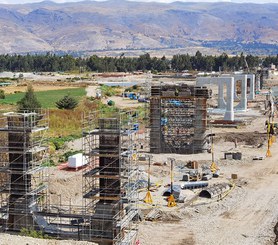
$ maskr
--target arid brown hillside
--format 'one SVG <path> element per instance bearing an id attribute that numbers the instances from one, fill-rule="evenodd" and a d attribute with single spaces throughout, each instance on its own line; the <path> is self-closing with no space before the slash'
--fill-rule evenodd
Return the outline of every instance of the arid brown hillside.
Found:
<path id="1" fill-rule="evenodd" d="M 260 4 L 218 3 L 189 3 L 175 2 L 170 4 L 130 2 L 122 0 L 112 0 L 104 2 L 86 1 L 80 2 L 59 4 L 48 1 L 39 3 L 15 5 L 0 4 L 0 40 L 2 44 L 0 48 L 0 53 L 43 51 L 81 51 L 127 49 L 141 49 L 184 48 L 200 46 L 221 48 L 240 47 L 248 51 L 249 47 L 270 48 L 277 51 L 278 29 L 278 4 Z"/>

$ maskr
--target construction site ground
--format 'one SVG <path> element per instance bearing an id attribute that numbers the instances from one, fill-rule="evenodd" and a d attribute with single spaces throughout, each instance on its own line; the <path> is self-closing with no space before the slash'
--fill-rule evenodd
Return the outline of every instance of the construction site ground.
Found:
<path id="1" fill-rule="evenodd" d="M 277 153 L 278 147 L 278 143 L 272 144 L 271 151 L 273 156 L 264 160 L 251 160 L 255 156 L 265 156 L 266 152 L 266 141 L 260 142 L 264 144 L 258 149 L 257 144 L 253 145 L 248 145 L 243 141 L 237 145 L 237 149 L 234 148 L 234 143 L 225 141 L 224 135 L 230 132 L 247 133 L 245 138 L 248 142 L 248 132 L 254 137 L 251 132 L 265 132 L 264 127 L 265 117 L 260 117 L 255 120 L 245 128 L 237 129 L 214 129 L 214 133 L 221 132 L 223 137 L 215 145 L 215 150 L 217 162 L 222 174 L 218 179 L 214 179 L 214 182 L 224 182 L 230 179 L 232 174 L 238 174 L 238 180 L 235 180 L 235 188 L 222 200 L 218 201 L 216 200 L 204 201 L 199 205 L 197 201 L 193 202 L 178 203 L 177 207 L 169 208 L 166 201 L 157 197 L 155 192 L 152 193 L 154 201 L 160 200 L 156 207 L 166 213 L 160 219 L 153 222 L 149 221 L 145 221 L 140 224 L 140 231 L 139 236 L 141 244 L 241 244 L 274 244 L 275 236 L 274 231 L 274 227 L 278 220 L 278 212 L 277 208 L 278 198 L 277 185 L 278 187 L 278 168 L 277 163 L 278 157 Z M 210 154 L 198 154 L 194 155 L 179 156 L 172 155 L 170 156 L 183 161 L 190 160 L 200 161 L 205 159 L 209 165 L 210 159 Z M 223 160 L 224 151 L 235 150 L 242 152 L 243 160 Z M 151 172 L 158 176 L 169 176 L 169 166 L 152 166 Z M 169 156 L 166 154 L 154 156 L 156 162 L 163 162 Z M 146 204 L 142 204 L 145 209 L 150 208 Z M 189 193 L 193 191 L 187 191 L 187 195 L 190 197 Z"/>
<path id="2" fill-rule="evenodd" d="M 237 174 L 239 179 L 235 180 L 235 188 L 221 201 L 207 199 L 199 201 L 194 199 L 200 190 L 187 190 L 182 192 L 186 197 L 184 203 L 178 203 L 176 207 L 169 208 L 165 199 L 162 195 L 166 185 L 170 183 L 170 166 L 162 164 L 170 157 L 174 157 L 180 163 L 192 160 L 198 161 L 202 165 L 211 165 L 211 153 L 206 153 L 191 155 L 165 154 L 154 154 L 153 162 L 160 163 L 161 166 L 151 165 L 151 182 L 162 186 L 151 192 L 154 200 L 154 205 L 148 205 L 143 202 L 147 189 L 141 189 L 139 206 L 145 215 L 153 209 L 159 209 L 162 215 L 159 219 L 152 221 L 143 220 L 139 225 L 139 233 L 138 238 L 141 244 L 149 245 L 162 244 L 250 244 L 273 244 L 275 239 L 274 227 L 278 220 L 278 194 L 277 190 L 278 182 L 278 168 L 277 164 L 278 158 L 278 143 L 274 143 L 271 148 L 272 157 L 261 160 L 252 160 L 254 156 L 265 156 L 267 148 L 266 141 L 265 116 L 255 116 L 250 124 L 236 128 L 214 128 L 213 132 L 221 137 L 216 137 L 215 150 L 215 159 L 222 172 L 219 178 L 210 180 L 209 183 L 230 182 L 231 174 Z M 50 186 L 51 202 L 59 204 L 61 198 L 66 205 L 82 205 L 81 189 L 82 185 L 81 179 L 82 171 L 59 171 L 52 167 L 50 174 Z M 224 160 L 224 153 L 229 151 L 238 151 L 242 153 L 242 160 Z M 148 162 L 139 162 L 141 171 L 140 179 L 147 180 Z M 180 179 L 179 173 L 175 167 L 175 185 Z M 237 138 L 237 149 L 234 144 L 231 134 L 235 134 Z M 76 144 L 70 144 L 71 148 L 80 147 L 80 142 L 76 141 Z"/>
<path id="3" fill-rule="evenodd" d="M 190 161 L 197 161 L 200 166 L 210 166 L 211 160 L 211 153 L 206 153 L 190 155 L 166 154 L 153 154 L 153 163 L 160 163 L 151 167 L 151 182 L 160 186 L 154 189 L 151 193 L 154 201 L 153 205 L 145 204 L 143 200 L 147 191 L 144 187 L 139 193 L 140 199 L 139 205 L 145 217 L 151 210 L 156 209 L 160 212 L 160 217 L 152 221 L 142 220 L 139 225 L 138 239 L 141 245 L 188 245 L 192 244 L 201 245 L 210 244 L 248 245 L 275 244 L 275 237 L 274 228 L 278 220 L 278 141 L 271 146 L 272 157 L 261 160 L 252 160 L 256 156 L 265 156 L 267 149 L 267 140 L 265 124 L 266 116 L 261 113 L 258 104 L 253 104 L 253 109 L 249 109 L 247 116 L 235 114 L 235 117 L 247 122 L 247 125 L 241 125 L 236 128 L 218 127 L 212 128 L 212 132 L 216 134 L 214 147 L 215 161 L 221 171 L 221 177 L 209 180 L 209 184 L 222 182 L 231 183 L 231 174 L 237 174 L 238 178 L 234 182 L 234 188 L 221 200 L 195 198 L 200 190 L 185 190 L 181 192 L 185 197 L 184 203 L 178 203 L 176 207 L 167 207 L 167 200 L 161 195 L 170 181 L 170 167 L 168 157 L 173 157 L 181 164 Z M 53 166 L 50 170 L 50 183 L 49 187 L 50 201 L 58 206 L 61 201 L 66 205 L 82 205 L 82 171 L 70 171 L 60 170 Z M 5 244 L 19 245 L 24 244 L 58 244 L 93 244 L 88 242 L 74 241 L 65 241 L 37 239 L 15 235 L 0 233 L 0 245 Z M 242 160 L 224 160 L 224 152 L 237 151 L 242 153 Z M 139 162 L 140 170 L 140 179 L 147 181 L 148 162 Z M 69 144 L 70 149 L 79 149 L 82 145 L 79 139 Z M 175 166 L 174 183 L 180 183 L 180 170 Z M 124 106 L 131 106 L 136 101 L 126 100 Z M 95 91 L 92 87 L 89 91 L 94 95 Z M 121 102 L 121 98 L 116 104 Z"/>

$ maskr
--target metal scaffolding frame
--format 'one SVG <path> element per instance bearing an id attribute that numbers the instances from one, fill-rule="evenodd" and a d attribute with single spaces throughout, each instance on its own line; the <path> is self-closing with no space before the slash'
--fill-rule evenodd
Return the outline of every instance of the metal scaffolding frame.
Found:
<path id="1" fill-rule="evenodd" d="M 144 109 L 143 113 L 143 118 L 142 125 L 144 128 L 143 132 L 138 142 L 140 147 L 139 146 L 138 152 L 149 152 L 150 150 L 150 129 L 149 125 L 150 119 L 150 106 L 151 90 L 152 78 L 152 74 L 148 74 L 147 77 L 144 82 L 140 85 L 141 87 L 141 97 L 145 99 L 145 102 L 143 107 Z"/>
<path id="2" fill-rule="evenodd" d="M 160 83 L 151 86 L 150 111 L 150 119 L 149 123 L 150 131 L 150 152 L 155 153 L 167 153 L 190 154 L 203 152 L 207 150 L 206 142 L 207 114 L 207 100 L 210 96 L 209 90 L 205 87 L 188 86 L 187 84 L 166 84 Z"/>
<path id="3" fill-rule="evenodd" d="M 46 159 L 48 145 L 44 135 L 48 127 L 48 111 L 40 111 L 16 113 L 6 113 L 0 121 L 0 226 L 4 230 L 19 231 L 23 228 L 30 230 L 40 230 L 45 233 L 57 238 L 91 241 L 101 244 L 132 244 L 137 235 L 138 215 L 138 178 L 137 153 L 135 141 L 139 128 L 137 113 L 133 111 L 121 112 L 105 116 L 98 112 L 93 112 L 83 117 L 83 149 L 87 166 L 84 170 L 82 180 L 83 202 L 81 206 L 71 205 L 65 205 L 60 198 L 60 203 L 52 205 L 47 192 L 48 182 L 48 175 L 43 163 Z"/>
<path id="4" fill-rule="evenodd" d="M 88 240 L 97 242 L 101 244 L 130 244 L 135 238 L 137 234 L 138 204 L 138 169 L 136 155 L 136 138 L 138 130 L 137 113 L 133 111 L 122 111 L 112 115 L 104 115 L 100 112 L 93 112 L 88 115 L 84 116 L 83 131 L 83 151 L 90 167 L 85 170 L 83 177 L 84 206 L 86 215 L 90 216 L 90 220 L 86 220 L 86 224 L 82 236 L 87 237 Z"/>
<path id="5" fill-rule="evenodd" d="M 2 230 L 20 231 L 21 228 L 36 229 L 38 226 L 33 214 L 33 210 L 41 210 L 45 208 L 46 204 L 47 185 L 48 173 L 42 163 L 47 159 L 48 146 L 45 137 L 45 133 L 48 128 L 48 110 L 36 110 L 29 112 L 25 111 L 14 113 L 15 112 L 4 113 L 0 120 L 0 136 L 1 140 L 0 147 L 0 223 Z"/>

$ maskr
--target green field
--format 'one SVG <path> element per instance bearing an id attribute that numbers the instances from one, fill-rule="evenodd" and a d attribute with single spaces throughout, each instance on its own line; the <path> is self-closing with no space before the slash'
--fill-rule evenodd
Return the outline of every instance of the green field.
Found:
<path id="1" fill-rule="evenodd" d="M 73 89 L 54 90 L 34 92 L 35 93 L 43 108 L 56 108 L 55 102 L 57 101 L 66 95 L 69 95 L 75 98 L 79 101 L 80 101 L 82 97 L 86 95 L 86 93 L 85 88 L 75 88 Z M 5 99 L 0 99 L 0 104 L 9 104 L 16 105 L 17 102 L 22 99 L 25 93 L 24 92 L 22 93 L 18 93 L 14 94 L 6 95 Z"/>

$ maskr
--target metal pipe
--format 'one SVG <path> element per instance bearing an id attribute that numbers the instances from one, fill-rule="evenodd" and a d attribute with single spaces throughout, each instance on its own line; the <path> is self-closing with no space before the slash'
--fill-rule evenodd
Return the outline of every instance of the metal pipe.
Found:
<path id="1" fill-rule="evenodd" d="M 150 191 L 150 184 L 151 186 L 150 181 L 150 169 L 151 161 L 151 157 L 149 154 L 148 159 L 149 160 L 148 167 L 148 191 Z"/>
<path id="2" fill-rule="evenodd" d="M 171 194 L 173 194 L 173 167 L 175 159 L 173 158 L 167 158 L 169 159 L 171 164 L 170 167 L 170 175 L 171 181 L 170 186 L 171 190 Z"/>

